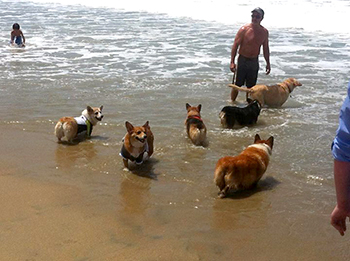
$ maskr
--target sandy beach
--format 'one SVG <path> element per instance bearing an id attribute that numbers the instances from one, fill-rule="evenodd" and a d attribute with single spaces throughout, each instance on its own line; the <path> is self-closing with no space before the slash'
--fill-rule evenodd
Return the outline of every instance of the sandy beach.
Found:
<path id="1" fill-rule="evenodd" d="M 266 13 L 263 23 L 270 32 L 271 73 L 266 76 L 264 55 L 259 56 L 260 68 L 258 82 L 262 84 L 276 84 L 292 76 L 303 84 L 295 89 L 282 108 L 262 108 L 256 125 L 227 130 L 220 125 L 219 112 L 226 105 L 246 106 L 245 94 L 239 95 L 235 104 L 230 101 L 228 84 L 233 76 L 229 68 L 231 47 L 236 33 L 243 24 L 250 21 L 252 7 L 245 1 L 205 1 L 187 0 L 173 10 L 164 1 L 164 8 L 156 1 L 143 2 L 144 10 L 129 1 L 100 1 L 106 6 L 94 7 L 86 1 L 54 0 L 55 4 L 45 0 L 12 2 L 0 0 L 0 40 L 0 112 L 0 260 L 13 261 L 32 260 L 36 261 L 59 260 L 87 261 L 104 260 L 190 260 L 343 261 L 350 259 L 350 231 L 342 238 L 330 224 L 330 215 L 336 202 L 333 175 L 333 160 L 330 147 L 338 125 L 339 109 L 345 97 L 349 79 L 350 57 L 349 47 L 350 39 L 349 28 L 337 18 L 345 19 L 349 6 L 342 0 L 326 1 L 277 2 L 270 0 L 261 2 Z M 213 181 L 215 163 L 223 156 L 236 155 L 252 143 L 257 132 L 263 139 L 274 135 L 274 146 L 269 167 L 255 190 L 234 194 L 224 199 L 217 199 L 218 190 Z M 125 121 L 141 126 L 148 120 L 155 138 L 155 150 L 151 160 L 129 172 L 123 171 L 122 158 L 118 155 L 126 132 Z M 78 117 L 87 106 L 103 106 L 104 120 L 93 129 L 92 138 L 73 145 L 59 144 L 53 133 L 55 124 L 61 116 Z M 185 134 L 186 104 L 202 105 L 201 116 L 207 127 L 209 144 L 206 148 L 194 146 Z M 19 23 L 26 38 L 26 47 L 19 49 L 8 47 L 13 22 Z M 296 10 L 297 19 L 283 19 L 287 10 Z M 230 17 L 222 14 L 233 10 L 240 15 Z M 208 9 L 211 16 L 197 17 Z"/>
<path id="2" fill-rule="evenodd" d="M 290 200 L 297 201 L 295 193 L 282 199 L 273 198 L 280 194 L 275 189 L 283 190 L 285 185 L 279 184 L 270 176 L 262 180 L 258 190 L 250 193 L 242 193 L 234 198 L 223 200 L 215 198 L 216 188 L 211 184 L 194 192 L 195 186 L 190 184 L 181 197 L 176 199 L 171 194 L 169 181 L 160 174 L 157 178 L 143 177 L 136 174 L 123 172 L 121 160 L 111 162 L 106 175 L 83 167 L 81 163 L 97 162 L 94 156 L 107 154 L 103 146 L 95 146 L 97 151 L 84 151 L 85 156 L 74 158 L 74 154 L 93 145 L 87 140 L 75 146 L 67 146 L 56 144 L 55 137 L 48 132 L 52 126 L 48 126 L 46 134 L 24 131 L 20 125 L 15 128 L 1 125 L 1 170 L 0 195 L 2 200 L 0 216 L 0 257 L 5 260 L 215 260 L 220 259 L 235 260 L 346 260 L 349 253 L 347 245 L 348 240 L 339 236 L 329 224 L 329 215 L 333 205 L 327 203 L 312 216 L 299 212 L 298 206 L 291 205 L 286 212 L 282 206 Z M 204 203 L 197 198 L 204 197 L 209 203 Z M 155 161 L 148 164 L 156 167 Z M 158 197 L 164 197 L 166 203 Z M 165 185 L 168 192 L 163 191 Z"/>

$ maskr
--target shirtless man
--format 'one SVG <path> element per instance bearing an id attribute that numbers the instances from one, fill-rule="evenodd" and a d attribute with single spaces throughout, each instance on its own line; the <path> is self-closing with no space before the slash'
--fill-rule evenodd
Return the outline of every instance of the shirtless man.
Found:
<path id="1" fill-rule="evenodd" d="M 263 46 L 263 53 L 266 63 L 266 74 L 269 74 L 271 70 L 269 56 L 270 58 L 268 37 L 269 35 L 268 30 L 262 26 L 260 24 L 264 16 L 264 11 L 259 7 L 252 10 L 252 22 L 240 28 L 236 36 L 232 47 L 230 69 L 234 73 L 236 73 L 236 81 L 234 78 L 232 83 L 241 86 L 245 84 L 248 88 L 252 87 L 256 84 L 258 75 L 259 65 L 258 57 L 260 53 L 260 47 Z M 237 90 L 232 89 L 231 96 L 232 101 L 235 101 L 238 94 Z M 238 50 L 239 55 L 238 60 L 238 65 L 236 68 L 235 59 Z"/>

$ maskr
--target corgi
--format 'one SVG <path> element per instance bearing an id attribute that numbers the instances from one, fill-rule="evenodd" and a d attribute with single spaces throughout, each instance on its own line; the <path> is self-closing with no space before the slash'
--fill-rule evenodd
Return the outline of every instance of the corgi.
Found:
<path id="1" fill-rule="evenodd" d="M 272 151 L 274 140 L 273 135 L 267 140 L 261 140 L 260 136 L 256 133 L 254 144 L 250 145 L 237 156 L 227 156 L 219 159 L 216 165 L 214 177 L 214 182 L 220 188 L 219 197 L 224 198 L 231 189 L 238 190 L 242 190 L 251 188 L 255 186 L 261 178 L 267 169 Z"/>
<path id="2" fill-rule="evenodd" d="M 202 119 L 200 114 L 201 108 L 201 104 L 200 104 L 196 107 L 190 105 L 190 104 L 186 103 L 187 115 L 187 117 L 185 123 L 186 131 L 188 136 L 192 142 L 194 144 L 198 146 L 203 145 L 201 146 L 205 146 L 207 142 L 207 138 L 206 136 L 207 130 L 205 125 Z"/>
<path id="3" fill-rule="evenodd" d="M 246 126 L 255 124 L 257 122 L 261 109 L 260 103 L 256 100 L 252 100 L 248 98 L 248 102 L 249 104 L 245 107 L 242 108 L 234 106 L 225 106 L 221 111 L 219 115 L 221 122 L 222 126 L 226 128 L 232 128 L 236 125 Z"/>
<path id="4" fill-rule="evenodd" d="M 102 120 L 103 116 L 102 112 L 103 106 L 99 107 L 92 107 L 88 106 L 84 111 L 83 109 L 81 116 L 77 117 L 64 117 L 60 118 L 55 127 L 55 132 L 54 130 L 55 135 L 58 139 L 60 143 L 65 136 L 68 142 L 72 142 L 79 134 L 85 133 L 86 137 L 91 137 L 92 129 L 98 122 Z"/>
<path id="5" fill-rule="evenodd" d="M 127 132 L 123 140 L 123 145 L 121 150 L 119 154 L 123 159 L 124 167 L 128 170 L 128 161 L 135 162 L 138 164 L 142 164 L 144 160 L 147 160 L 153 153 L 153 149 L 154 137 L 149 125 L 149 120 L 142 126 L 133 126 L 130 122 L 126 121 L 125 125 Z M 145 152 L 146 154 L 144 158 Z"/>
<path id="6" fill-rule="evenodd" d="M 239 91 L 246 92 L 250 98 L 254 100 L 258 100 L 262 107 L 265 105 L 271 107 L 280 107 L 286 102 L 289 97 L 291 92 L 298 86 L 302 86 L 302 84 L 294 78 L 289 78 L 278 84 L 270 85 L 256 85 L 250 88 L 245 88 L 237 86 L 233 84 L 229 84 L 228 86 Z"/>

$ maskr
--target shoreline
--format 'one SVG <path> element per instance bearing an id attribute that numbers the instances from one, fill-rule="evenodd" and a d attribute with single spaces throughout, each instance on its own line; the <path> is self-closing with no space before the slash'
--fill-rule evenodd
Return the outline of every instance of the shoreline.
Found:
<path id="1" fill-rule="evenodd" d="M 155 180 L 122 171 L 122 164 L 119 158 L 108 167 L 111 170 L 120 165 L 121 169 L 107 175 L 82 167 L 88 159 L 90 143 L 83 142 L 76 146 L 62 146 L 52 143 L 54 137 L 7 126 L 0 128 L 2 150 L 0 184 L 0 196 L 3 200 L 0 216 L 0 256 L 9 260 L 72 260 L 79 259 L 94 260 L 98 259 L 111 260 L 214 260 L 220 258 L 228 259 L 265 260 L 344 260 L 350 252 L 346 246 L 347 236 L 341 238 L 329 223 L 330 206 L 312 215 L 298 211 L 297 205 L 305 195 L 288 196 L 284 199 L 279 197 L 286 184 L 279 184 L 271 189 L 263 190 L 241 198 L 216 199 L 206 187 L 190 192 L 196 187 L 191 183 L 181 182 L 180 186 L 193 196 L 184 195 L 179 197 L 181 190 L 176 189 L 173 194 L 166 191 L 178 184 L 167 180 L 166 176 L 161 175 Z M 103 147 L 96 146 L 92 156 L 106 153 Z M 260 186 L 271 186 L 271 177 L 265 177 Z M 84 152 L 85 158 L 78 155 L 75 159 L 64 162 L 66 156 L 72 156 Z M 282 206 L 290 203 L 289 211 L 282 211 Z M 62 158 L 57 159 L 57 152 Z M 114 156 L 105 160 L 110 161 Z"/>

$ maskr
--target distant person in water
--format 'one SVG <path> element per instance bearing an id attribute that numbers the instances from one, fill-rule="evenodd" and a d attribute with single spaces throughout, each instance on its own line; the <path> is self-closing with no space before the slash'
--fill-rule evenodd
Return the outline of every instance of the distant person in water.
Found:
<path id="1" fill-rule="evenodd" d="M 347 96 L 341 108 L 339 118 L 339 126 L 337 130 L 335 138 L 332 145 L 332 151 L 334 159 L 334 177 L 337 203 L 331 215 L 331 223 L 339 232 L 343 236 L 346 230 L 346 218 L 350 218 L 350 82 L 348 85 Z"/>
<path id="2" fill-rule="evenodd" d="M 252 10 L 252 19 L 250 24 L 247 24 L 241 27 L 237 33 L 232 47 L 230 69 L 237 77 L 233 76 L 233 84 L 240 86 L 245 84 L 248 88 L 252 87 L 256 84 L 258 76 L 259 64 L 258 55 L 259 57 L 261 45 L 263 48 L 263 53 L 266 63 L 266 74 L 270 74 L 270 58 L 269 43 L 268 39 L 269 35 L 268 30 L 262 26 L 260 24 L 264 17 L 264 11 L 259 7 Z M 232 101 L 235 101 L 238 94 L 237 90 L 232 89 L 231 96 Z M 236 67 L 235 58 L 238 50 L 239 55 L 238 58 L 238 64 Z"/>
<path id="3" fill-rule="evenodd" d="M 11 33 L 11 44 L 17 44 L 19 46 L 24 47 L 25 45 L 25 38 L 22 31 L 20 29 L 20 25 L 18 23 L 14 23 L 12 27 L 13 29 Z"/>

